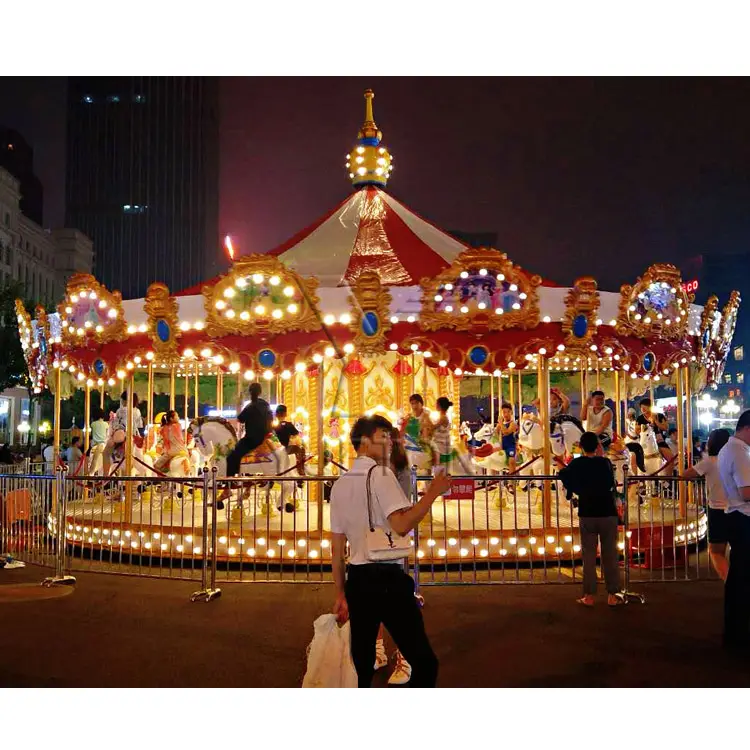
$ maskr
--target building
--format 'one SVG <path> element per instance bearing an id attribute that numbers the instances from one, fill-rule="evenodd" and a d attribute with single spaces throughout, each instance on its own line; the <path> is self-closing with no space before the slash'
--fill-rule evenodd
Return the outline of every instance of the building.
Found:
<path id="1" fill-rule="evenodd" d="M 0 127 L 0 167 L 4 168 L 19 181 L 21 194 L 20 209 L 23 214 L 38 225 L 43 225 L 43 187 L 38 177 L 34 174 L 33 163 L 33 150 L 20 133 L 14 130 Z"/>
<path id="2" fill-rule="evenodd" d="M 221 254 L 218 224 L 218 78 L 182 77 L 74 77 L 68 79 L 66 222 L 90 236 L 95 246 L 94 273 L 111 290 L 120 290 L 125 298 L 143 297 L 150 283 L 159 279 L 176 292 L 216 273 Z"/>
<path id="3" fill-rule="evenodd" d="M 709 252 L 690 259 L 682 265 L 682 275 L 688 285 L 692 287 L 698 304 L 705 304 L 709 292 L 718 296 L 721 308 L 725 304 L 732 290 L 739 291 L 742 299 L 730 354 L 726 364 L 720 396 L 731 398 L 740 405 L 748 403 L 747 388 L 750 383 L 750 275 L 747 271 L 750 263 L 750 252 L 746 250 L 735 253 L 721 252 Z"/>
<path id="4" fill-rule="evenodd" d="M 46 230 L 21 211 L 22 194 L 20 182 L 4 168 L 0 168 L 0 279 L 4 282 L 15 279 L 24 283 L 26 298 L 46 305 L 58 302 L 62 296 L 68 278 L 75 272 L 91 272 L 93 259 L 92 241 L 82 233 L 74 229 Z"/>

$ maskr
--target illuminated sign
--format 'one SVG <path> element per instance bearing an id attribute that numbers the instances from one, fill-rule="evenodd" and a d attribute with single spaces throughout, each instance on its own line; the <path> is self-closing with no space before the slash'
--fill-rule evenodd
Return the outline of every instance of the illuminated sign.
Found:
<path id="1" fill-rule="evenodd" d="M 695 279 L 690 281 L 682 283 L 682 287 L 685 292 L 689 294 L 689 293 L 693 293 L 697 291 L 699 287 L 699 283 L 697 279 Z"/>

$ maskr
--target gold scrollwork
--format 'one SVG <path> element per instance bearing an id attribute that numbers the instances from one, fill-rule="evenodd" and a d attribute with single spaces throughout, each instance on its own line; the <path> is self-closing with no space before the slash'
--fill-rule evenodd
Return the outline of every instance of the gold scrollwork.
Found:
<path id="1" fill-rule="evenodd" d="M 634 285 L 622 285 L 616 331 L 622 335 L 633 335 L 640 338 L 653 338 L 665 340 L 675 340 L 683 337 L 687 330 L 689 314 L 689 306 L 692 299 L 684 290 L 679 270 L 671 264 L 658 263 L 650 266 Z"/>
<path id="2" fill-rule="evenodd" d="M 586 276 L 576 279 L 573 286 L 568 292 L 564 301 L 566 308 L 562 323 L 562 331 L 565 336 L 564 344 L 568 350 L 578 352 L 587 350 L 597 331 L 596 321 L 600 303 L 600 297 L 595 278 Z"/>
<path id="3" fill-rule="evenodd" d="M 178 315 L 178 304 L 175 298 L 171 296 L 167 285 L 161 282 L 155 282 L 150 285 L 147 291 L 144 303 L 144 310 L 148 317 L 148 331 L 154 351 L 163 362 L 171 362 L 179 359 L 178 348 L 178 341 L 180 334 Z"/>
<path id="4" fill-rule="evenodd" d="M 708 299 L 702 311 L 700 322 L 700 329 L 698 333 L 698 353 L 702 362 L 705 362 L 711 353 L 713 336 L 712 331 L 714 324 L 715 317 L 718 311 L 718 297 L 712 294 Z"/>
<path id="5" fill-rule="evenodd" d="M 376 374 L 372 381 L 372 385 L 369 387 L 365 401 L 365 407 L 369 410 L 381 405 L 387 409 L 392 409 L 394 405 L 393 389 L 389 386 L 387 386 L 382 375 Z"/>
<path id="6" fill-rule="evenodd" d="M 389 314 L 392 297 L 388 291 L 382 284 L 380 277 L 376 271 L 364 271 L 359 275 L 351 288 L 352 293 L 347 298 L 352 311 L 352 320 L 350 328 L 354 336 L 354 345 L 358 353 L 365 355 L 372 355 L 381 354 L 385 351 L 386 337 L 391 328 L 391 324 Z"/>
<path id="7" fill-rule="evenodd" d="M 433 331 L 443 328 L 480 333 L 483 328 L 490 331 L 512 328 L 531 329 L 539 325 L 539 305 L 537 288 L 541 283 L 541 277 L 529 274 L 509 260 L 506 254 L 487 248 L 469 248 L 460 254 L 447 269 L 434 278 L 423 278 L 420 283 L 423 291 L 419 324 L 423 330 Z"/>
<path id="8" fill-rule="evenodd" d="M 122 298 L 119 291 L 111 292 L 97 281 L 92 275 L 79 273 L 69 277 L 65 297 L 58 307 L 62 328 L 63 343 L 73 347 L 85 344 L 92 340 L 99 344 L 124 341 L 126 334 L 126 325 L 122 304 Z"/>
<path id="9" fill-rule="evenodd" d="M 304 278 L 272 256 L 254 254 L 239 258 L 228 272 L 216 284 L 204 286 L 203 292 L 207 323 L 206 331 L 209 336 L 219 336 L 237 334 L 248 336 L 268 334 L 272 335 L 293 331 L 311 332 L 321 329 L 317 292 L 318 280 L 313 278 Z"/>
<path id="10" fill-rule="evenodd" d="M 729 300 L 723 309 L 719 333 L 719 353 L 722 358 L 726 357 L 730 349 L 733 336 L 735 331 L 739 306 L 741 300 L 739 292 L 735 290 L 731 292 Z"/>

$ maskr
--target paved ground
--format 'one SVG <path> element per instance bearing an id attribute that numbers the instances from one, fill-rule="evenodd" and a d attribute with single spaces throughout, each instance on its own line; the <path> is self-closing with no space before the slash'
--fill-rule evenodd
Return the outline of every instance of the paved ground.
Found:
<path id="1" fill-rule="evenodd" d="M 210 603 L 191 603 L 188 596 L 197 587 L 192 583 L 82 574 L 74 591 L 41 600 L 35 586 L 21 586 L 39 581 L 45 571 L 30 567 L 20 570 L 0 570 L 0 613 L 4 646 L 0 651 L 0 686 L 5 687 L 173 687 L 291 687 L 301 684 L 306 647 L 312 636 L 312 620 L 330 607 L 332 588 L 325 585 L 285 584 L 228 584 L 221 599 Z M 649 603 L 612 610 L 603 605 L 591 611 L 574 604 L 578 586 L 548 585 L 458 586 L 425 588 L 427 628 L 441 663 L 439 683 L 441 687 L 540 686 L 750 686 L 750 666 L 731 662 L 718 647 L 721 623 L 721 585 L 697 582 L 641 585 Z"/>

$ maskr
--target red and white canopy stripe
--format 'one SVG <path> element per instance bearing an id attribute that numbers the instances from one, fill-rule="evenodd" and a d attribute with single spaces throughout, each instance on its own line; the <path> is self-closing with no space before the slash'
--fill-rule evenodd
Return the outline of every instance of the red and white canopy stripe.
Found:
<path id="1" fill-rule="evenodd" d="M 390 286 L 416 286 L 423 277 L 435 276 L 447 267 L 465 249 L 465 245 L 415 214 L 394 198 L 378 188 L 369 187 L 355 193 L 308 228 L 270 252 L 303 276 L 316 276 L 323 286 L 335 286 L 353 283 L 364 270 L 377 270 L 383 284 Z"/>

